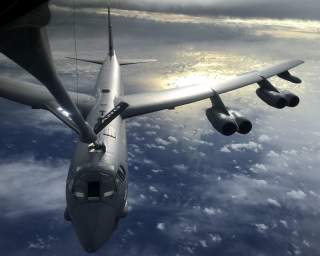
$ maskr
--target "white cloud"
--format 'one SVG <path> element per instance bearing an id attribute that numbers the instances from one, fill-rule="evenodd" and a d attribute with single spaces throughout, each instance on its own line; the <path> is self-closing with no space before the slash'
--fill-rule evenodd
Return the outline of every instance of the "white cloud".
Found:
<path id="1" fill-rule="evenodd" d="M 278 201 L 274 199 L 268 198 L 267 201 L 269 204 L 277 207 L 281 207 L 281 205 Z"/>
<path id="2" fill-rule="evenodd" d="M 206 157 L 207 154 L 203 152 L 199 152 L 199 155 L 202 157 Z"/>
<path id="3" fill-rule="evenodd" d="M 286 220 L 280 220 L 279 222 L 286 228 L 288 228 L 288 224 Z"/>
<path id="4" fill-rule="evenodd" d="M 67 177 L 68 165 L 69 161 L 62 159 L 55 159 L 55 161 L 45 161 L 36 160 L 32 157 L 26 157 L 19 159 L 5 160 L 0 166 L 1 173 L 0 178 L 0 187 L 1 209 L 4 215 L 8 217 L 13 217 L 36 212 L 42 212 L 60 209 L 62 211 L 65 206 L 65 181 Z"/>
<path id="5" fill-rule="evenodd" d="M 208 208 L 204 208 L 204 210 L 203 210 L 206 214 L 211 215 L 215 215 L 219 213 L 221 213 L 221 209 Z"/>
<path id="6" fill-rule="evenodd" d="M 168 137 L 168 141 L 170 141 L 172 143 L 177 143 L 178 141 L 178 139 L 176 137 L 170 136 Z"/>
<path id="7" fill-rule="evenodd" d="M 227 148 L 229 147 L 225 146 L 219 150 L 224 153 L 231 153 L 231 150 Z"/>
<path id="8" fill-rule="evenodd" d="M 177 164 L 173 166 L 173 168 L 179 171 L 186 171 L 190 168 L 184 164 Z"/>
<path id="9" fill-rule="evenodd" d="M 165 150 L 166 148 L 162 145 L 158 145 L 151 143 L 153 144 L 145 144 L 146 147 L 150 149 L 154 149 Z"/>
<path id="10" fill-rule="evenodd" d="M 262 16 L 283 18 L 286 17 L 300 17 L 310 19 L 317 17 L 313 9 L 319 8 L 319 3 L 315 0 L 309 0 L 303 5 L 302 1 L 294 0 L 284 0 L 280 2 L 275 0 L 265 1 L 267 0 L 231 0 L 227 1 L 223 0 L 200 0 L 196 1 L 188 0 L 164 0 L 160 1 L 150 0 L 137 0 L 133 1 L 127 0 L 118 0 L 116 6 L 120 5 L 123 10 L 113 9 L 112 12 L 113 15 L 126 16 L 134 18 L 149 19 L 153 19 L 146 14 L 139 15 L 135 13 L 146 13 L 148 12 L 134 11 L 129 11 L 133 13 L 129 16 L 125 13 L 130 12 L 124 9 L 133 9 L 165 11 L 168 10 L 179 12 L 191 12 L 192 10 L 197 13 L 212 14 L 225 14 L 229 16 L 253 16 L 258 17 Z M 79 9 L 83 13 L 95 13 L 98 7 L 98 13 L 105 13 L 105 5 L 103 1 L 91 0 L 91 7 L 88 6 L 88 1 L 84 0 L 77 0 L 78 5 L 85 4 Z M 55 10 L 66 11 L 73 11 L 69 4 L 63 3 L 65 4 L 58 3 L 53 6 Z M 173 18 L 166 22 L 174 22 Z M 188 15 L 181 15 L 184 21 L 183 17 Z M 161 20 L 165 21 L 165 16 Z M 268 8 L 261 8 L 262 6 Z"/>
<path id="11" fill-rule="evenodd" d="M 143 154 L 144 153 L 140 148 L 139 146 L 135 144 L 131 144 L 132 148 L 133 146 L 133 151 L 138 154 Z"/>
<path id="12" fill-rule="evenodd" d="M 153 128 L 159 130 L 161 129 L 160 125 L 156 124 L 157 125 L 150 126 Z"/>
<path id="13" fill-rule="evenodd" d="M 149 190 L 153 192 L 158 192 L 158 189 L 153 186 L 149 186 Z"/>
<path id="14" fill-rule="evenodd" d="M 163 170 L 157 169 L 152 169 L 151 171 L 154 173 L 159 173 L 163 172 Z"/>
<path id="15" fill-rule="evenodd" d="M 192 146 L 190 146 L 187 148 L 191 151 L 196 151 L 197 148 Z"/>
<path id="16" fill-rule="evenodd" d="M 309 241 L 305 240 L 303 240 L 303 244 L 307 247 L 311 247 L 311 245 Z"/>
<path id="17" fill-rule="evenodd" d="M 275 151 L 271 150 L 267 155 L 267 157 L 274 158 L 280 157 L 280 154 L 276 153 Z"/>
<path id="18" fill-rule="evenodd" d="M 269 142 L 271 140 L 269 136 L 267 135 L 263 135 L 259 136 L 258 140 L 260 143 Z"/>
<path id="19" fill-rule="evenodd" d="M 131 128 L 132 127 L 141 127 L 141 124 L 135 121 L 131 121 L 133 122 L 128 122 L 127 127 Z"/>
<path id="20" fill-rule="evenodd" d="M 50 235 L 46 238 L 43 238 L 37 237 L 35 241 L 32 241 L 28 242 L 28 249 L 45 250 L 50 248 L 51 246 L 52 241 L 57 241 L 57 238 L 54 237 Z"/>
<path id="21" fill-rule="evenodd" d="M 158 223 L 157 225 L 157 229 L 161 230 L 161 231 L 165 230 L 165 224 L 163 223 Z"/>
<path id="22" fill-rule="evenodd" d="M 150 136 L 153 136 L 157 134 L 157 132 L 155 131 L 147 131 L 146 134 Z"/>
<path id="23" fill-rule="evenodd" d="M 199 242 L 200 244 L 203 248 L 207 248 L 208 246 L 206 241 L 204 240 L 200 240 Z"/>
<path id="24" fill-rule="evenodd" d="M 193 24 L 222 25 L 230 27 L 236 25 L 239 27 L 247 27 L 251 28 L 253 27 L 266 28 L 273 27 L 274 29 L 278 29 L 285 28 L 290 31 L 298 30 L 302 32 L 304 27 L 306 32 L 316 33 L 319 25 L 319 23 L 316 19 L 308 22 L 298 19 L 284 19 L 258 18 L 244 18 L 230 17 L 230 14 L 227 18 L 222 15 L 216 15 L 212 17 L 208 16 L 191 15 L 159 12 L 152 11 L 154 12 L 131 10 L 113 9 L 113 15 L 118 16 L 137 19 L 147 20 L 164 23 L 176 23 Z M 98 14 L 105 14 L 105 10 L 103 10 L 98 12 Z M 207 1 L 211 3 L 213 1 Z"/>
<path id="25" fill-rule="evenodd" d="M 228 153 L 232 150 L 240 152 L 247 150 L 250 150 L 256 152 L 256 153 L 262 150 L 263 149 L 262 145 L 252 141 L 251 141 L 247 143 L 243 143 L 233 144 L 226 145 L 219 151 L 223 152 Z"/>
<path id="26" fill-rule="evenodd" d="M 143 161 L 143 163 L 149 165 L 153 164 L 153 161 L 149 159 L 144 158 Z"/>
<path id="27" fill-rule="evenodd" d="M 209 235 L 214 243 L 220 243 L 222 240 L 221 236 L 218 234 L 209 234 Z"/>
<path id="28" fill-rule="evenodd" d="M 57 118 L 51 113 L 49 112 L 50 111 L 29 109 L 22 108 L 17 111 L 12 112 L 12 116 L 15 116 L 15 120 L 9 123 L 11 124 L 15 126 L 16 126 L 16 120 L 22 120 L 22 125 L 25 126 L 40 130 L 42 133 L 46 134 L 51 135 L 55 133 L 60 133 L 71 134 L 74 132 L 64 124 Z"/>
<path id="29" fill-rule="evenodd" d="M 287 192 L 287 194 L 288 196 L 293 199 L 301 200 L 305 198 L 306 196 L 306 194 L 301 190 L 293 190 L 289 192 Z"/>
<path id="30" fill-rule="evenodd" d="M 264 233 L 262 234 L 266 233 L 266 231 L 270 228 L 266 225 L 264 224 L 255 224 L 255 226 L 257 230 L 259 233 Z"/>
<path id="31" fill-rule="evenodd" d="M 155 141 L 156 143 L 164 146 L 167 146 L 171 144 L 170 142 L 165 140 L 161 138 L 156 138 Z"/>
<path id="32" fill-rule="evenodd" d="M 262 180 L 252 179 L 253 184 L 256 186 L 266 186 L 267 184 L 268 183 L 264 180 Z"/>
<path id="33" fill-rule="evenodd" d="M 250 168 L 250 170 L 255 172 L 262 171 L 267 171 L 267 167 L 263 164 L 260 164 L 258 163 L 256 164 Z"/>
<path id="34" fill-rule="evenodd" d="M 281 152 L 284 154 L 293 156 L 297 156 L 297 154 L 298 154 L 296 150 L 285 150 Z"/>

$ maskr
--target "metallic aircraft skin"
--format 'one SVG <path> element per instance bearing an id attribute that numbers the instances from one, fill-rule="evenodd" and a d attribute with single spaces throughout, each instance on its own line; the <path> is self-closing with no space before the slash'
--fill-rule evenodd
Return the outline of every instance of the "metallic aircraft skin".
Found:
<path id="1" fill-rule="evenodd" d="M 95 251 L 110 237 L 116 226 L 119 219 L 125 212 L 128 183 L 127 178 L 127 147 L 125 121 L 119 115 L 104 131 L 99 134 L 97 140 L 98 144 L 105 145 L 105 150 L 91 150 L 86 143 L 79 142 L 76 148 L 69 172 L 68 176 L 66 189 L 67 207 L 66 211 L 74 225 L 79 239 L 83 247 L 88 251 Z M 92 126 L 96 124 L 97 120 L 113 109 L 115 105 L 114 103 L 116 98 L 123 94 L 123 90 L 120 79 L 120 68 L 116 54 L 107 58 L 101 68 L 96 85 L 96 103 L 90 112 L 87 118 L 87 122 Z M 100 195 L 94 199 L 90 199 L 88 189 L 88 182 L 99 182 L 98 188 Z M 117 171 L 121 171 L 123 175 L 118 176 Z"/>

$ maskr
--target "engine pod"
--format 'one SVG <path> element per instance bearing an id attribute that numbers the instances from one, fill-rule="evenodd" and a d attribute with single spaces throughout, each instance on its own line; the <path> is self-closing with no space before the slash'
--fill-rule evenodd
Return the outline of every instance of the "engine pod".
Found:
<path id="1" fill-rule="evenodd" d="M 222 134 L 226 136 L 230 136 L 237 132 L 238 128 L 238 127 L 233 117 L 220 112 L 212 108 L 210 108 L 206 110 L 206 115 L 209 121 L 216 130 Z"/>
<path id="2" fill-rule="evenodd" d="M 252 129 L 252 123 L 246 118 L 242 116 L 242 115 L 235 111 L 231 110 L 230 112 L 229 110 L 230 115 L 233 117 L 237 124 L 238 128 L 238 133 L 243 134 L 248 134 Z"/>
<path id="3" fill-rule="evenodd" d="M 258 88 L 256 91 L 257 96 L 263 101 L 267 104 L 275 108 L 281 109 L 287 106 L 288 104 L 287 97 L 286 99 L 285 95 L 276 91 L 269 90 L 261 88 Z"/>

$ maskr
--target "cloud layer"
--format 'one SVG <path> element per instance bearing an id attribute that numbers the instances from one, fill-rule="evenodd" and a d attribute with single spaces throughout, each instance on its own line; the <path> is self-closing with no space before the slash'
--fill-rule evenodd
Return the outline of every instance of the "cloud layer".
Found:
<path id="1" fill-rule="evenodd" d="M 119 7 L 140 9 L 145 11 L 114 10 L 114 27 L 117 52 L 120 57 L 150 57 L 159 59 L 158 63 L 122 69 L 126 93 L 164 89 L 193 84 L 213 83 L 234 75 L 291 58 L 303 58 L 307 63 L 293 72 L 305 80 L 301 86 L 293 86 L 277 79 L 272 81 L 282 89 L 289 89 L 301 96 L 301 104 L 298 108 L 279 111 L 269 108 L 254 96 L 254 86 L 222 96 L 226 105 L 239 111 L 251 120 L 254 126 L 251 134 L 244 136 L 223 137 L 214 130 L 205 118 L 204 111 L 211 103 L 207 101 L 141 117 L 128 121 L 129 156 L 130 176 L 129 201 L 129 216 L 121 222 L 113 237 L 97 255 L 210 255 L 214 252 L 220 255 L 318 255 L 320 251 L 318 244 L 320 207 L 319 173 L 320 127 L 317 118 L 319 101 L 318 72 L 319 68 L 318 33 L 318 22 L 298 21 L 295 17 L 307 17 L 307 12 L 294 16 L 295 2 L 277 18 L 290 17 L 286 20 L 265 18 L 274 15 L 264 7 L 265 1 L 246 1 L 239 7 L 235 1 L 225 4 L 221 2 L 203 1 L 202 5 L 180 8 L 178 0 L 156 6 L 153 2 L 118 2 Z M 70 225 L 63 221 L 65 179 L 74 144 L 71 134 L 48 115 L 1 100 L 1 156 L 0 196 L 2 200 L 0 247 L 5 255 L 84 255 Z M 102 57 L 106 52 L 105 16 L 100 7 L 106 2 L 83 2 L 89 9 L 79 14 L 77 24 L 79 56 Z M 52 46 L 59 73 L 67 87 L 74 88 L 74 63 L 63 59 L 73 53 L 72 18 L 69 8 L 55 12 L 49 29 Z M 98 67 L 79 62 L 81 90 L 90 91 L 96 79 Z M 23 72 L 5 60 L 1 62 L 1 71 L 7 75 L 27 79 Z M 218 10 L 226 10 L 244 18 L 203 16 L 199 13 L 225 14 Z M 259 15 L 260 10 L 250 11 L 257 3 L 266 13 L 255 19 L 246 18 Z M 277 13 L 288 2 L 283 0 Z M 159 12 L 146 12 L 148 8 Z M 275 0 L 271 4 L 276 9 Z"/>
<path id="2" fill-rule="evenodd" d="M 15 218 L 28 215 L 59 210 L 61 211 L 65 205 L 64 192 L 65 188 L 64 187 L 68 165 L 68 160 L 55 159 L 54 161 L 50 160 L 45 161 L 41 160 L 36 160 L 33 156 L 27 157 L 23 156 L 9 159 L 2 159 L 0 166 L 1 173 L 0 180 L 0 195 L 2 211 L 2 217 L 7 216 L 5 217 Z"/>
<path id="3" fill-rule="evenodd" d="M 222 15 L 242 17 L 261 17 L 286 18 L 320 19 L 316 10 L 320 8 L 319 0 L 307 0 L 302 2 L 297 0 L 285 0 L 281 1 L 273 0 L 269 1 L 265 0 L 237 0 L 227 1 L 217 0 L 213 1 L 207 0 L 196 1 L 186 0 L 177 0 L 171 1 L 167 0 L 163 1 L 147 0 L 139 0 L 135 1 L 129 0 L 122 0 L 118 1 L 113 1 L 112 6 L 116 8 L 161 11 L 166 11 L 180 13 L 185 13 L 203 15 Z M 97 0 L 89 2 L 85 0 L 78 0 L 76 5 L 80 8 L 86 7 L 93 8 L 106 8 L 106 4 L 105 1 L 97 1 Z M 54 3 L 71 6 L 73 5 L 63 0 L 56 0 Z"/>

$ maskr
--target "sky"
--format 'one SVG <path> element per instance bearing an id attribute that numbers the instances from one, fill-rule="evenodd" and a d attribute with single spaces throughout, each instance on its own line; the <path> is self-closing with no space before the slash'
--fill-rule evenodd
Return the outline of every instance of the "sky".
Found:
<path id="1" fill-rule="evenodd" d="M 204 112 L 210 105 L 209 100 L 168 111 L 164 111 L 128 120 L 129 162 L 129 215 L 120 224 L 113 237 L 96 255 L 225 255 L 319 255 L 320 178 L 318 167 L 320 163 L 320 124 L 317 118 L 320 92 L 318 87 L 320 23 L 317 12 L 319 1 L 248 1 L 163 1 L 138 1 L 113 1 L 113 22 L 116 50 L 120 58 L 156 58 L 157 63 L 124 68 L 122 72 L 125 92 L 130 93 L 168 89 L 195 84 L 212 84 L 248 71 L 257 69 L 289 59 L 301 58 L 307 62 L 292 72 L 304 81 L 302 85 L 292 85 L 278 79 L 271 80 L 282 90 L 290 90 L 300 96 L 301 104 L 295 109 L 274 110 L 255 97 L 255 85 L 221 96 L 227 106 L 240 112 L 253 122 L 253 130 L 248 136 L 224 137 L 217 133 L 206 119 Z M 76 238 L 72 226 L 63 219 L 65 204 L 64 191 L 69 162 L 77 139 L 75 135 L 49 113 L 0 99 L 1 135 L 0 142 L 0 195 L 1 201 L 0 228 L 0 251 L 5 255 L 85 255 Z M 48 31 L 56 67 L 63 82 L 69 90 L 76 90 L 75 63 L 64 57 L 74 56 L 73 15 L 71 1 L 53 0 L 51 8 L 52 18 Z M 76 35 L 79 56 L 97 58 L 105 56 L 107 48 L 105 1 L 76 0 Z M 99 66 L 79 62 L 79 84 L 81 92 L 90 93 L 94 85 Z M 35 82 L 37 81 L 2 55 L 0 61 L 0 75 Z"/>

